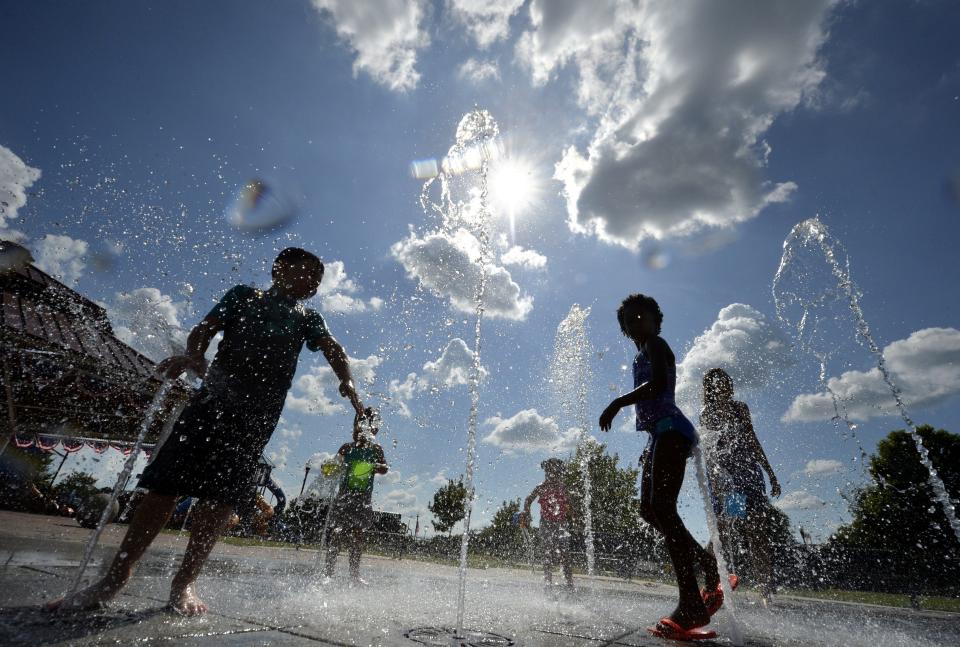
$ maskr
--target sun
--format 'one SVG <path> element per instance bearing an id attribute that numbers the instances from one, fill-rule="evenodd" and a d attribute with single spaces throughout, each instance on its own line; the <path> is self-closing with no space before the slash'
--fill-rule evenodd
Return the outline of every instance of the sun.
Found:
<path id="1" fill-rule="evenodd" d="M 490 204 L 494 214 L 506 216 L 510 221 L 512 231 L 516 218 L 525 214 L 538 202 L 540 191 L 540 184 L 534 165 L 525 159 L 516 157 L 505 157 L 495 161 L 491 166 L 488 185 Z"/>

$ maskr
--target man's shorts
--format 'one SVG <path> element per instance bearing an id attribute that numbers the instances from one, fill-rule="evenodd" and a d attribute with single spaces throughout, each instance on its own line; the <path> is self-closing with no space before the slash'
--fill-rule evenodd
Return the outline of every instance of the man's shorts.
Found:
<path id="1" fill-rule="evenodd" d="M 202 387 L 193 397 L 175 424 L 170 435 L 141 476 L 139 486 L 158 494 L 196 497 L 202 500 L 229 504 L 236 507 L 252 497 L 254 484 L 252 480 L 259 459 L 276 426 L 281 410 L 275 406 L 267 410 L 259 410 L 248 402 L 239 402 L 216 396 Z"/>
<path id="2" fill-rule="evenodd" d="M 330 528 L 335 532 L 354 531 L 364 531 L 373 525 L 372 496 L 368 493 L 359 493 L 347 492 L 338 496 L 333 506 Z"/>

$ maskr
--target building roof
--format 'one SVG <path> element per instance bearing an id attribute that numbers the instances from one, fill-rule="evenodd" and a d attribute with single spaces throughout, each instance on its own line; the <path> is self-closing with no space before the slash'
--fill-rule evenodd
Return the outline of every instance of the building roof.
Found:
<path id="1" fill-rule="evenodd" d="M 141 419 L 160 383 L 154 362 L 116 337 L 104 308 L 29 263 L 0 270 L 0 357 L 3 363 L 4 379 L 10 381 L 17 433 L 62 433 L 66 430 L 109 440 L 125 440 L 136 436 Z M 165 408 L 169 411 L 176 401 L 185 399 L 191 387 L 179 382 Z M 165 416 L 160 416 L 147 437 L 154 438 L 158 435 Z M 0 415 L 0 426 L 9 427 L 9 417 Z M 5 409 L 10 406 L 9 398 L 0 393 Z"/>

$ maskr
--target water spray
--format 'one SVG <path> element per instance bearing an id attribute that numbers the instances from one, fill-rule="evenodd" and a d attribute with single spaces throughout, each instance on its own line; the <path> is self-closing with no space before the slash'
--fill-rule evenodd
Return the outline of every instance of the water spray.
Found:
<path id="1" fill-rule="evenodd" d="M 778 316 L 782 323 L 795 330 L 802 347 L 806 345 L 805 336 L 810 335 L 817 322 L 816 308 L 823 304 L 826 295 L 819 295 L 813 300 L 798 292 L 792 292 L 782 286 L 784 277 L 796 261 L 797 252 L 801 249 L 812 247 L 821 253 L 837 285 L 841 299 L 845 300 L 854 318 L 857 339 L 876 357 L 876 366 L 893 398 L 897 409 L 917 449 L 921 462 L 928 472 L 928 482 L 935 498 L 941 507 L 956 538 L 960 542 L 960 521 L 957 517 L 956 506 L 934 466 L 912 419 L 908 413 L 899 388 L 892 379 L 882 351 L 874 339 L 859 302 L 861 294 L 851 277 L 848 258 L 844 247 L 816 216 L 795 225 L 784 242 L 784 251 L 774 279 L 772 289 Z M 803 313 L 796 325 L 792 323 L 785 312 L 788 305 L 799 305 Z M 821 381 L 825 376 L 825 357 L 821 355 Z M 844 413 L 838 409 L 850 430 L 855 428 Z M 836 397 L 831 391 L 831 396 L 836 406 Z M 815 349 L 807 349 L 816 354 Z"/>
<path id="2" fill-rule="evenodd" d="M 425 182 L 421 191 L 420 202 L 425 212 L 439 214 L 444 228 L 451 231 L 465 226 L 475 235 L 478 243 L 478 275 L 474 296 L 475 314 L 473 355 L 469 379 L 471 402 L 468 424 L 464 486 L 467 494 L 459 563 L 456 632 L 451 639 L 454 644 L 460 644 L 465 634 L 463 628 L 467 562 L 471 519 L 475 495 L 474 475 L 479 404 L 479 386 L 482 375 L 481 355 L 482 339 L 482 326 L 487 278 L 487 265 L 491 259 L 490 226 L 490 214 L 488 204 L 488 182 L 491 162 L 498 154 L 499 126 L 488 111 L 479 109 L 467 113 L 458 124 L 455 141 L 442 163 L 440 173 Z M 455 178 L 465 178 L 474 173 L 477 177 L 477 182 L 466 200 L 454 200 L 450 185 Z M 434 202 L 429 195 L 431 187 L 438 179 L 440 184 L 440 202 Z"/>
<path id="3" fill-rule="evenodd" d="M 104 508 L 97 526 L 86 544 L 82 558 L 73 581 L 66 595 L 68 597 L 76 593 L 104 529 L 112 515 L 113 505 L 127 484 L 144 440 L 174 383 L 174 380 L 165 379 L 157 390 L 141 422 L 136 440 L 120 474 L 113 488 L 109 502 Z"/>
<path id="4" fill-rule="evenodd" d="M 589 386 L 592 376 L 590 362 L 593 352 L 586 330 L 586 321 L 591 309 L 574 304 L 567 315 L 557 327 L 554 351 L 550 369 L 551 380 L 555 396 L 560 407 L 569 419 L 575 422 L 579 430 L 578 448 L 581 456 L 580 466 L 584 485 L 584 519 L 585 549 L 588 575 L 593 575 L 595 562 L 594 537 L 592 519 L 592 484 L 589 470 L 588 431 L 590 423 L 587 410 L 587 399 Z"/>

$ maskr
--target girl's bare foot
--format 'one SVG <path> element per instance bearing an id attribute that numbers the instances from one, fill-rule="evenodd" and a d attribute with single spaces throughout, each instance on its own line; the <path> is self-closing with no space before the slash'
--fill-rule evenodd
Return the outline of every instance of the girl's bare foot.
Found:
<path id="1" fill-rule="evenodd" d="M 54 612 L 63 612 L 86 611 L 100 608 L 114 598 L 118 591 L 115 587 L 109 586 L 103 579 L 89 586 L 58 599 L 46 603 L 43 608 L 47 611 Z"/>
<path id="2" fill-rule="evenodd" d="M 181 615 L 188 616 L 195 616 L 205 614 L 208 610 L 208 606 L 198 597 L 192 583 L 180 588 L 172 588 L 169 600 L 169 607 Z"/>
<path id="3" fill-rule="evenodd" d="M 705 626 L 710 623 L 710 616 L 702 602 L 698 606 L 695 602 L 687 605 L 682 603 L 668 616 L 683 628 L 697 628 Z"/>

